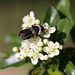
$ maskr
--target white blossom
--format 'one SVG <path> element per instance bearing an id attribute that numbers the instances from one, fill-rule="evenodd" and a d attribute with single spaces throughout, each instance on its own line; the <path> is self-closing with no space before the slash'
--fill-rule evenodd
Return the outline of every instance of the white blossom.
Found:
<path id="1" fill-rule="evenodd" d="M 44 33 L 46 34 L 42 35 L 46 38 L 49 38 L 50 36 L 50 34 L 54 33 L 56 29 L 55 27 L 51 27 L 46 23 L 43 24 L 44 29 Z"/>
<path id="2" fill-rule="evenodd" d="M 59 55 L 59 53 L 60 53 L 58 48 L 62 49 L 60 48 L 62 48 L 59 44 L 58 42 L 53 43 L 55 42 L 51 41 L 48 41 L 51 39 L 47 39 L 51 36 L 51 34 L 55 32 L 56 28 L 55 27 L 51 27 L 47 24 L 49 23 L 45 23 L 43 24 L 44 30 L 44 32 L 39 35 L 41 35 L 45 38 L 42 38 L 38 36 L 34 35 L 34 36 L 28 39 L 26 39 L 21 42 L 21 46 L 19 48 L 17 47 L 13 47 L 13 52 L 17 52 L 15 55 L 16 57 L 22 60 L 25 60 L 27 56 L 29 59 L 30 59 L 32 64 L 36 65 L 37 64 L 39 59 L 43 61 L 46 60 L 48 60 L 48 58 L 53 58 L 55 56 Z M 26 29 L 32 26 L 33 25 L 39 25 L 40 24 L 40 20 L 35 18 L 33 10 L 32 12 L 31 10 L 30 14 L 24 17 L 23 20 L 22 28 L 25 29 Z"/>
<path id="3" fill-rule="evenodd" d="M 58 42 L 52 43 L 54 42 L 50 41 L 48 42 L 48 46 L 45 47 L 44 46 L 43 51 L 47 53 L 50 58 L 55 57 L 53 56 L 59 55 L 59 49 L 58 51 L 59 46 L 59 43 Z"/>
<path id="4" fill-rule="evenodd" d="M 25 16 L 24 15 L 23 21 L 22 28 L 25 29 L 32 26 L 33 25 L 41 23 L 40 22 L 40 20 L 35 18 L 34 13 L 32 10 L 29 15 Z"/>

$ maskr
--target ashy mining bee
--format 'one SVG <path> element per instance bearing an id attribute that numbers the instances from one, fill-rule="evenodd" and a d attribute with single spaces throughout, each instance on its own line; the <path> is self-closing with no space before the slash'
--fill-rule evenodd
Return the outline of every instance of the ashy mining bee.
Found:
<path id="1" fill-rule="evenodd" d="M 41 37 L 41 33 L 44 31 L 44 27 L 41 25 L 32 25 L 32 27 L 30 27 L 27 29 L 22 30 L 18 33 L 18 37 L 24 40 L 29 38 L 35 35 Z"/>

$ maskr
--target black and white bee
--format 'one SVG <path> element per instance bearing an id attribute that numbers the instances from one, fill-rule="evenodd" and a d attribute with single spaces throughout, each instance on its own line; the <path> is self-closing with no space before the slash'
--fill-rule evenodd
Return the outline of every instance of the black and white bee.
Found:
<path id="1" fill-rule="evenodd" d="M 35 35 L 41 37 L 41 33 L 44 31 L 44 27 L 41 25 L 32 25 L 32 27 L 30 27 L 27 29 L 22 30 L 18 33 L 18 37 L 24 40 L 26 39 L 30 39 L 29 38 L 34 36 Z"/>

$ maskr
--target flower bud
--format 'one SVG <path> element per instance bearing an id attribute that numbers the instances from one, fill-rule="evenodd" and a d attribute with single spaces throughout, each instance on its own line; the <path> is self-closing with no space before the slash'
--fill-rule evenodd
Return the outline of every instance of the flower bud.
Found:
<path id="1" fill-rule="evenodd" d="M 59 50 L 62 50 L 63 49 L 63 45 L 60 45 L 59 48 Z"/>
<path id="2" fill-rule="evenodd" d="M 18 48 L 17 47 L 13 47 L 12 51 L 13 49 L 13 52 L 18 52 Z"/>
<path id="3" fill-rule="evenodd" d="M 48 43 L 48 39 L 44 39 L 43 41 L 45 45 L 46 44 Z"/>
<path id="4" fill-rule="evenodd" d="M 36 21 L 36 24 L 40 24 L 40 20 L 38 18 Z"/>
<path id="5" fill-rule="evenodd" d="M 48 60 L 48 55 L 45 55 L 44 58 L 44 60 Z"/>

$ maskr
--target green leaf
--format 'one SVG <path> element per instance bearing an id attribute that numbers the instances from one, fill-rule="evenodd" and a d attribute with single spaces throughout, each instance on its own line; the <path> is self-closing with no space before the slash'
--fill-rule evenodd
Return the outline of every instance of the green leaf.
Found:
<path id="1" fill-rule="evenodd" d="M 58 34 L 56 35 L 60 34 L 59 37 L 57 37 L 60 43 L 61 44 L 65 44 L 67 40 L 70 33 L 71 26 L 70 23 L 68 19 L 62 19 L 58 22 L 57 27 Z"/>
<path id="2" fill-rule="evenodd" d="M 21 60 L 15 57 L 15 54 L 12 54 L 12 55 L 5 57 L 0 63 L 0 69 L 3 69 L 14 66 L 15 67 L 21 66 L 22 65 L 28 62 L 24 61 L 26 60 Z"/>
<path id="3" fill-rule="evenodd" d="M 70 11 L 70 1 L 68 0 L 60 0 L 60 1 L 57 6 L 58 11 L 64 15 L 68 18 L 72 26 L 75 24 L 73 17 Z"/>
<path id="4" fill-rule="evenodd" d="M 29 74 L 30 75 L 42 75 L 43 74 L 45 69 L 43 68 L 45 67 L 38 67 L 33 69 L 32 69 Z"/>
<path id="5" fill-rule="evenodd" d="M 21 42 L 19 38 L 18 38 L 16 33 L 12 33 L 8 35 L 5 40 L 6 40 L 6 43 L 10 46 L 18 46 L 18 48 L 21 44 Z"/>
<path id="6" fill-rule="evenodd" d="M 71 61 L 69 61 L 65 69 L 65 72 L 69 75 L 75 75 L 75 67 Z"/>
<path id="7" fill-rule="evenodd" d="M 46 13 L 43 23 L 47 22 L 50 26 L 55 26 L 56 23 L 59 17 L 57 10 L 53 7 L 49 7 Z"/>
<path id="8" fill-rule="evenodd" d="M 74 36 L 75 32 L 75 26 L 74 26 L 71 31 L 71 37 L 74 43 L 75 43 L 75 34 Z"/>
<path id="9" fill-rule="evenodd" d="M 5 57 L 6 55 L 6 53 L 0 51 L 0 57 Z"/>
<path id="10" fill-rule="evenodd" d="M 69 61 L 70 61 L 74 62 L 72 63 L 75 64 L 75 48 L 65 48 L 67 49 L 62 49 L 64 50 L 60 51 L 60 55 L 58 56 L 60 60 L 59 59 L 60 63 L 59 66 L 59 70 L 63 71 L 64 73 L 64 70 Z M 64 63 L 64 64 L 63 65 L 63 63 Z"/>

